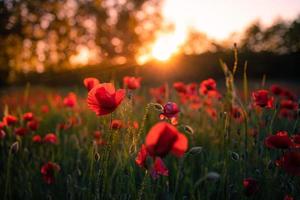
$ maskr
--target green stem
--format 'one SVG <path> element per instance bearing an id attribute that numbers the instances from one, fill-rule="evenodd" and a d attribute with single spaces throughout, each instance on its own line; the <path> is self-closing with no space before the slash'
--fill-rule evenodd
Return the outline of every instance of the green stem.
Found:
<path id="1" fill-rule="evenodd" d="M 6 176 L 5 191 L 4 196 L 4 200 L 8 199 L 12 199 L 10 197 L 11 194 L 10 193 L 10 171 L 11 167 L 12 153 L 12 149 L 10 149 L 9 152 L 7 162 Z"/>

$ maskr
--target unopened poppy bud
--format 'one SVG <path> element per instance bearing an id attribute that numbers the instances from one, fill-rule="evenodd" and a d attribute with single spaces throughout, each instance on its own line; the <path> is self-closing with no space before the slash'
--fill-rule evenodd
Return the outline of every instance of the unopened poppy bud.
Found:
<path id="1" fill-rule="evenodd" d="M 94 156 L 95 160 L 95 161 L 99 161 L 100 159 L 100 155 L 97 151 Z"/>
<path id="2" fill-rule="evenodd" d="M 236 161 L 240 159 L 240 157 L 238 153 L 234 152 L 231 153 L 231 158 Z"/>
<path id="3" fill-rule="evenodd" d="M 158 111 L 162 112 L 164 108 L 163 107 L 161 104 L 157 103 L 151 103 L 152 106 Z"/>
<path id="4" fill-rule="evenodd" d="M 216 172 L 210 172 L 206 175 L 206 179 L 212 181 L 216 181 L 220 178 L 220 174 L 219 174 Z"/>
<path id="5" fill-rule="evenodd" d="M 19 142 L 17 141 L 15 142 L 11 145 L 10 149 L 12 153 L 17 153 L 19 150 Z"/>
<path id="6" fill-rule="evenodd" d="M 184 131 L 188 133 L 189 134 L 193 135 L 194 133 L 193 127 L 192 129 L 191 127 L 187 125 L 185 126 L 184 127 Z"/>
<path id="7" fill-rule="evenodd" d="M 192 155 L 198 154 L 202 152 L 203 148 L 204 147 L 199 146 L 198 147 L 194 147 L 190 149 L 188 153 Z"/>

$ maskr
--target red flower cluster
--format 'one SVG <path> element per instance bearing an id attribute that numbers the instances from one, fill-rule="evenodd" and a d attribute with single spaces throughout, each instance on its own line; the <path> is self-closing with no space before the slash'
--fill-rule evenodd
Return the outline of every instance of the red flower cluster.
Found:
<path id="1" fill-rule="evenodd" d="M 277 85 L 272 85 L 270 88 L 271 92 L 275 95 L 280 103 L 280 107 L 279 114 L 280 117 L 286 118 L 291 120 L 296 119 L 297 116 L 298 104 L 296 101 L 296 97 L 293 93 L 288 90 Z"/>
<path id="2" fill-rule="evenodd" d="M 23 116 L 23 120 L 25 121 L 29 121 L 33 120 L 34 116 L 32 112 L 26 112 L 28 113 L 24 113 Z"/>
<path id="3" fill-rule="evenodd" d="M 102 134 L 100 131 L 94 131 L 94 144 L 101 146 L 106 144 L 106 141 L 103 139 Z"/>
<path id="4" fill-rule="evenodd" d="M 87 89 L 89 91 L 94 88 L 94 87 L 100 83 L 100 82 L 97 78 L 89 77 L 90 78 L 85 78 L 83 82 L 84 82 L 84 85 Z"/>
<path id="5" fill-rule="evenodd" d="M 179 93 L 186 94 L 187 92 L 186 85 L 182 82 L 176 82 L 173 84 L 173 88 Z"/>
<path id="6" fill-rule="evenodd" d="M 278 85 L 275 84 L 270 87 L 270 91 L 275 95 L 280 97 L 289 99 L 290 100 L 294 101 L 296 98 L 294 94 L 288 90 Z"/>
<path id="7" fill-rule="evenodd" d="M 112 112 L 117 108 L 124 98 L 125 94 L 125 92 L 122 88 L 116 91 L 114 85 L 110 83 L 101 83 L 103 84 L 96 85 L 93 89 L 89 91 L 87 100 L 88 106 L 92 111 L 93 111 L 99 116 L 108 114 Z"/>
<path id="8" fill-rule="evenodd" d="M 214 79 L 210 78 L 209 79 L 202 81 L 200 85 L 199 93 L 202 95 L 206 95 L 212 97 L 220 97 L 220 96 L 217 90 L 216 85 L 216 81 Z"/>
<path id="9" fill-rule="evenodd" d="M 150 88 L 149 93 L 150 91 L 150 95 L 154 98 L 157 103 L 161 103 L 161 105 L 164 101 L 164 99 L 166 95 L 166 87 L 167 86 L 163 85 L 157 88 Z"/>
<path id="10" fill-rule="evenodd" d="M 29 132 L 27 128 L 21 127 L 17 128 L 15 130 L 15 135 L 22 136 L 26 136 L 24 135 L 28 134 L 28 132 Z"/>
<path id="11" fill-rule="evenodd" d="M 216 84 L 215 80 L 214 80 L 210 78 L 209 79 L 202 81 L 200 85 L 200 89 L 199 90 L 200 94 L 205 95 L 206 95 L 211 91 L 217 90 L 216 89 Z"/>
<path id="12" fill-rule="evenodd" d="M 49 133 L 45 135 L 43 141 L 46 143 L 53 144 L 57 144 L 58 140 L 57 142 L 57 136 L 53 133 Z"/>
<path id="13" fill-rule="evenodd" d="M 246 196 L 251 196 L 255 195 L 258 191 L 259 190 L 259 186 L 257 180 L 254 179 L 250 177 L 243 180 L 243 182 L 244 192 Z"/>
<path id="14" fill-rule="evenodd" d="M 34 135 L 32 138 L 32 142 L 35 143 L 43 143 L 41 142 L 51 144 L 57 144 L 58 142 L 57 136 L 53 133 L 49 133 L 45 135 L 43 139 L 42 138 L 40 135 Z"/>
<path id="15" fill-rule="evenodd" d="M 125 76 L 123 79 L 124 88 L 129 88 L 127 89 L 134 90 L 140 88 L 141 84 L 141 79 L 142 81 L 141 77 L 135 77 Z"/>
<path id="16" fill-rule="evenodd" d="M 27 127 L 33 131 L 36 131 L 37 130 L 39 126 L 39 122 L 36 120 L 34 119 L 28 122 L 27 123 Z"/>
<path id="17" fill-rule="evenodd" d="M 185 85 L 183 82 L 177 82 L 173 84 L 173 88 L 177 91 L 180 98 L 181 103 L 184 104 L 188 104 L 189 108 L 192 110 L 197 110 L 201 108 L 206 112 L 208 116 L 215 120 L 217 119 L 217 115 L 216 108 L 213 106 L 217 105 L 218 101 L 221 97 L 221 95 L 217 89 L 216 85 L 216 81 L 214 79 L 208 78 L 210 79 L 205 80 L 200 83 L 199 91 L 199 93 L 197 88 L 198 84 L 197 83 L 193 83 Z"/>
<path id="18" fill-rule="evenodd" d="M 35 143 L 41 143 L 42 141 L 42 139 L 40 135 L 34 135 L 32 138 L 32 142 Z"/>
<path id="19" fill-rule="evenodd" d="M 277 135 L 272 135 L 268 136 L 265 140 L 265 146 L 267 146 L 269 148 L 283 149 L 287 149 L 293 147 L 294 145 L 292 141 L 289 137 L 287 132 L 285 131 L 280 131 L 275 134 Z"/>
<path id="20" fill-rule="evenodd" d="M 287 132 L 285 131 L 281 131 L 274 135 L 268 136 L 265 140 L 265 144 L 268 148 L 277 149 L 289 149 L 289 150 L 285 152 L 281 158 L 276 161 L 276 165 L 281 168 L 283 169 L 289 174 L 297 176 L 300 176 L 300 152 L 298 151 L 294 151 L 297 150 L 300 146 L 300 135 L 294 135 L 291 137 L 289 137 Z"/>
<path id="21" fill-rule="evenodd" d="M 273 106 L 273 104 L 274 98 L 270 96 L 269 91 L 265 90 L 260 90 L 253 92 L 252 95 L 253 100 L 255 105 L 259 107 L 266 108 L 272 108 Z"/>
<path id="22" fill-rule="evenodd" d="M 122 120 L 114 119 L 113 119 L 110 126 L 111 128 L 111 129 L 115 130 L 122 129 L 120 128 L 124 127 Z"/>
<path id="23" fill-rule="evenodd" d="M 297 117 L 298 103 L 292 100 L 288 99 L 282 99 L 280 102 L 280 110 L 279 112 L 280 116 L 291 120 L 296 119 Z"/>
<path id="24" fill-rule="evenodd" d="M 77 104 L 77 97 L 75 93 L 71 92 L 64 98 L 63 102 L 64 106 L 72 108 L 76 106 L 75 105 Z"/>
<path id="25" fill-rule="evenodd" d="M 60 166 L 58 164 L 51 162 L 47 162 L 49 163 L 45 163 L 41 168 L 41 172 L 44 182 L 48 184 L 53 184 L 55 181 L 55 173 L 60 171 Z"/>
<path id="26" fill-rule="evenodd" d="M 18 118 L 12 115 L 8 115 L 3 117 L 3 122 L 6 126 L 10 126 L 14 125 L 18 122 Z"/>
<path id="27" fill-rule="evenodd" d="M 39 124 L 38 120 L 37 120 L 32 112 L 26 112 L 28 113 L 24 113 L 23 116 L 23 120 L 26 121 L 27 121 L 27 128 L 28 128 L 33 131 L 36 131 L 38 129 L 39 125 Z"/>
<path id="28" fill-rule="evenodd" d="M 300 152 L 292 151 L 290 152 L 286 152 L 280 159 L 276 161 L 276 165 L 281 168 L 285 170 L 288 174 L 296 176 L 300 176 Z"/>

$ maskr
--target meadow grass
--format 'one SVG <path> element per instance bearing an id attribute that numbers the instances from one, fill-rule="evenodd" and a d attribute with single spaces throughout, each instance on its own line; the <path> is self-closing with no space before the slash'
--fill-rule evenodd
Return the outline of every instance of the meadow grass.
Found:
<path id="1" fill-rule="evenodd" d="M 86 101 L 87 92 L 81 89 L 72 90 L 77 94 L 77 103 L 73 108 L 65 107 L 58 103 L 55 95 L 65 96 L 65 92 L 60 92 L 45 88 L 36 89 L 28 86 L 21 90 L 13 91 L 2 97 L 3 115 L 13 114 L 20 119 L 17 125 L 4 128 L 6 136 L 0 140 L 0 199 L 266 199 L 284 199 L 285 195 L 292 195 L 295 199 L 300 198 L 300 184 L 298 176 L 289 175 L 282 169 L 276 166 L 275 162 L 285 151 L 266 148 L 264 141 L 267 136 L 282 130 L 287 131 L 291 136 L 299 130 L 299 117 L 292 119 L 287 119 L 279 116 L 279 107 L 275 105 L 273 109 L 262 108 L 258 110 L 250 106 L 252 102 L 250 97 L 246 72 L 247 63 L 244 67 L 243 88 L 242 95 L 235 88 L 234 77 L 237 66 L 230 69 L 224 62 L 220 61 L 225 77 L 226 92 L 224 91 L 220 100 L 213 100 L 212 104 L 216 112 L 213 118 L 207 111 L 204 105 L 196 109 L 187 104 L 182 103 L 174 89 L 170 86 L 163 100 L 165 103 L 169 101 L 176 102 L 180 108 L 177 129 L 187 137 L 189 142 L 188 149 L 184 155 L 179 158 L 169 155 L 164 158 L 164 162 L 169 171 L 169 176 L 162 176 L 157 179 L 152 178 L 150 172 L 136 165 L 135 160 L 148 132 L 153 125 L 160 121 L 159 116 L 160 112 L 154 98 L 148 94 L 148 89 L 145 85 L 135 91 L 127 92 L 127 96 L 114 113 L 99 117 L 93 112 L 87 108 Z M 33 112 L 39 122 L 38 129 L 23 136 L 15 136 L 14 129 L 18 126 L 26 126 L 26 122 L 20 118 L 26 112 Z M 50 161 L 57 163 L 60 167 L 60 171 L 55 173 L 55 182 L 49 185 L 44 182 L 40 171 L 43 164 Z M 43 136 L 50 132 L 55 133 L 58 139 L 58 144 L 32 143 L 32 136 L 36 134 Z M 250 197 L 246 196 L 242 181 L 250 176 L 258 182 L 259 190 Z M 113 119 L 121 119 L 123 124 L 132 124 L 135 120 L 139 126 L 135 127 L 127 125 L 119 129 L 112 129 L 110 125 Z M 230 114 L 233 106 L 237 106 L 241 109 L 242 121 L 236 121 Z M 100 145 L 95 143 L 94 133 L 98 129 L 102 134 L 102 140 L 106 142 Z M 45 105 L 49 107 L 49 112 L 42 112 L 41 108 Z M 58 126 L 63 123 L 70 125 L 66 129 Z M 258 132 L 255 138 L 250 134 L 254 131 Z"/>

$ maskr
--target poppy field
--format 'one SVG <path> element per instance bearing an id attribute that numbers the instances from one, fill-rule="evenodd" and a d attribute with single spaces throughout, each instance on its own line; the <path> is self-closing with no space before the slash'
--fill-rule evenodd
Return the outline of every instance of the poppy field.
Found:
<path id="1" fill-rule="evenodd" d="M 82 87 L 57 90 L 49 88 L 27 86 L 20 89 L 11 89 L 3 92 L 0 101 L 1 114 L 0 131 L 0 199 L 238 199 L 291 200 L 300 198 L 300 129 L 298 95 L 291 89 L 280 85 L 264 83 L 249 87 L 246 72 L 238 90 L 235 83 L 235 68 L 229 69 L 226 64 L 221 63 L 225 76 L 225 82 L 209 78 L 196 83 L 173 82 L 154 87 L 143 85 L 143 79 L 138 76 L 126 76 L 121 83 L 115 81 L 103 82 L 100 77 L 86 77 L 82 82 Z"/>

